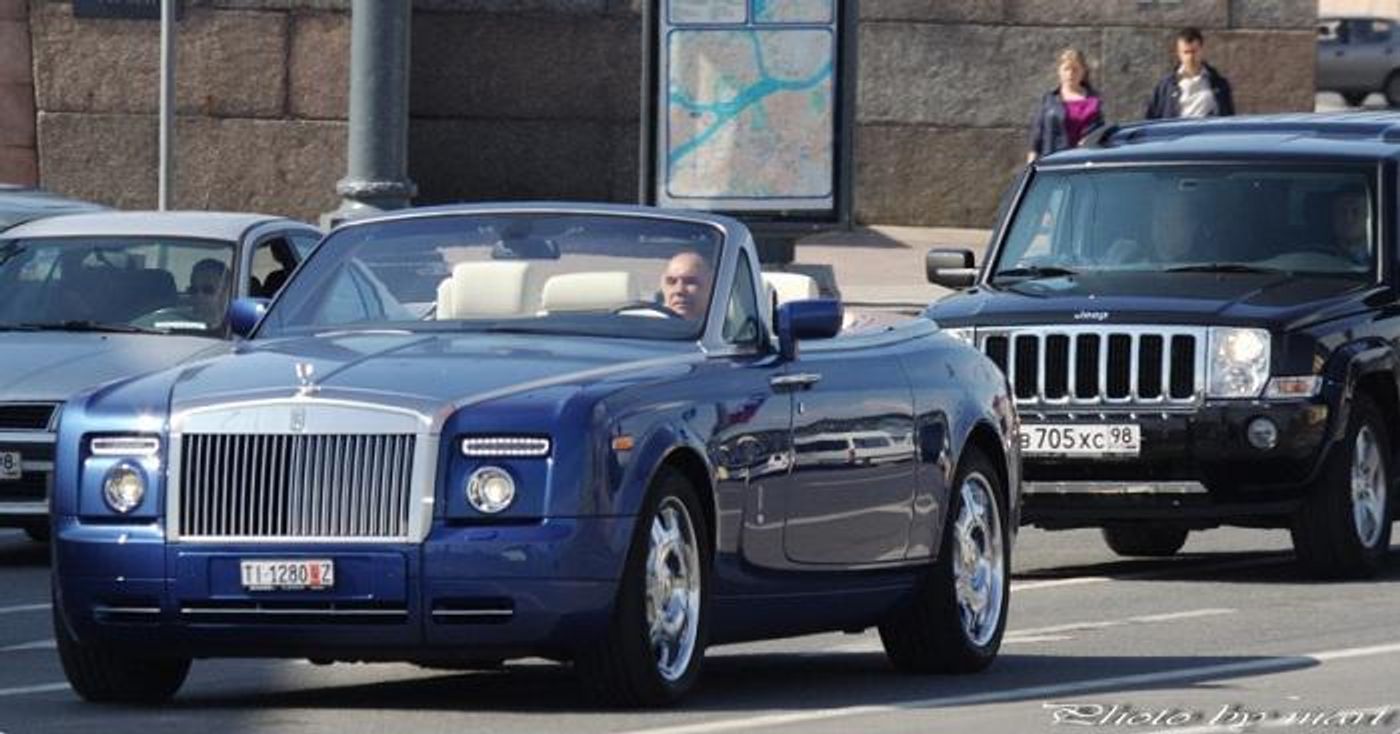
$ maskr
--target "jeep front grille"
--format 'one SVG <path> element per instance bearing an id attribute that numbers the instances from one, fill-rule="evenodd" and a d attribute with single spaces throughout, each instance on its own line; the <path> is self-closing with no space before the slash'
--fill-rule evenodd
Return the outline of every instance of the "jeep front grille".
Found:
<path id="1" fill-rule="evenodd" d="M 414 435 L 194 435 L 184 435 L 181 449 L 179 523 L 181 537 L 188 539 L 309 539 L 400 540 L 408 537 L 415 441 Z"/>
<path id="2" fill-rule="evenodd" d="M 1204 391 L 1205 353 L 1205 330 L 1186 327 L 1116 327 L 1065 326 L 1045 327 L 976 328 L 978 347 L 1007 374 L 1018 406 L 1025 408 L 1123 408 L 1179 409 L 1197 406 Z"/>

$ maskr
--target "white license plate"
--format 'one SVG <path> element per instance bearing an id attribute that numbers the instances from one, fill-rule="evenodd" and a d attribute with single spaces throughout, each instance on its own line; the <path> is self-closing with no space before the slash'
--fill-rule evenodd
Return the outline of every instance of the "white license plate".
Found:
<path id="1" fill-rule="evenodd" d="M 15 480 L 21 479 L 22 475 L 22 457 L 20 453 L 16 452 L 0 452 L 0 481 Z"/>
<path id="2" fill-rule="evenodd" d="M 1080 425 L 1022 424 L 1019 436 L 1022 456 L 1104 457 L 1108 456 L 1127 457 L 1139 456 L 1141 449 L 1141 427 L 1134 424 L 1095 425 Z"/>
<path id="3" fill-rule="evenodd" d="M 244 589 L 251 591 L 293 590 L 322 590 L 334 588 L 334 563 L 330 560 L 243 560 L 241 564 L 241 581 Z"/>

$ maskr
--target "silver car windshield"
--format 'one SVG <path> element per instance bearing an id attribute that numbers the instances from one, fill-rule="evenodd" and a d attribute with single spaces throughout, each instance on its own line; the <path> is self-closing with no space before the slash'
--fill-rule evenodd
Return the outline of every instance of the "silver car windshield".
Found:
<path id="1" fill-rule="evenodd" d="M 222 332 L 230 298 L 233 243 L 204 240 L 163 238 L 86 238 L 18 239 L 0 240 L 0 330 L 77 330 L 212 334 Z"/>
<path id="2" fill-rule="evenodd" d="M 1374 271 L 1377 216 L 1370 171 L 1309 167 L 1216 166 L 1188 167 L 1165 166 L 1148 170 L 1046 171 L 1037 174 L 1023 197 L 991 277 L 994 282 L 1072 275 L 1092 271 L 1181 272 L 1300 272 L 1362 277 Z"/>
<path id="3" fill-rule="evenodd" d="M 585 334 L 631 338 L 694 339 L 700 335 L 709 305 L 722 243 L 722 231 L 707 224 L 661 218 L 589 214 L 516 213 L 508 214 L 449 214 L 392 220 L 347 227 L 332 234 L 307 261 L 261 323 L 257 338 L 351 330 L 396 329 L 420 331 L 473 330 Z"/>

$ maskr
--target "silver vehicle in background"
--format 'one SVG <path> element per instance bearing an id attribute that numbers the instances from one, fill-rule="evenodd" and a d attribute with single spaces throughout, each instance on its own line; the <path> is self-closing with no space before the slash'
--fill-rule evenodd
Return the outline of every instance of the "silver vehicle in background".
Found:
<path id="1" fill-rule="evenodd" d="M 37 541 L 46 537 L 58 411 L 67 398 L 92 387 L 170 367 L 211 350 L 225 349 L 233 336 L 224 318 L 232 299 L 245 297 L 270 298 L 320 239 L 320 230 L 299 222 L 265 215 L 197 212 L 108 212 L 50 217 L 19 224 L 0 233 L 0 526 L 22 527 Z"/>
<path id="2" fill-rule="evenodd" d="M 1351 107 L 1360 106 L 1372 92 L 1382 93 L 1390 107 L 1400 106 L 1400 33 L 1393 19 L 1378 17 L 1326 17 L 1319 18 L 1316 73 L 1316 90 L 1338 92 Z"/>

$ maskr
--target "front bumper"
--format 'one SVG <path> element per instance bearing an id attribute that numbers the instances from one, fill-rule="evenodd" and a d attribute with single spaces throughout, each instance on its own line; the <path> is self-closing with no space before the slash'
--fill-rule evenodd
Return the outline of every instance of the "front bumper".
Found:
<path id="1" fill-rule="evenodd" d="M 1022 523 L 1048 528 L 1091 527 L 1119 521 L 1168 521 L 1194 527 L 1210 527 L 1221 524 L 1276 525 L 1294 510 L 1321 468 L 1329 447 L 1329 407 L 1320 399 L 1312 401 L 1210 403 L 1191 413 L 1160 412 L 1053 414 L 1022 413 L 1024 423 L 1065 424 L 1138 424 L 1141 428 L 1141 454 L 1130 458 L 1077 458 L 1025 456 Z M 1260 417 L 1272 420 L 1279 428 L 1279 443 L 1269 451 L 1256 448 L 1247 440 L 1246 427 Z"/>
<path id="2" fill-rule="evenodd" d="M 160 526 L 95 526 L 65 518 L 57 524 L 55 576 L 58 610 L 78 641 L 133 648 L 158 648 L 170 654 L 189 657 L 303 657 L 338 660 L 392 660 L 433 661 L 494 660 L 533 655 L 567 658 L 578 641 L 596 639 L 607 625 L 634 518 L 557 519 L 525 525 L 466 527 L 438 525 L 423 545 L 167 544 Z M 239 579 L 239 560 L 252 559 L 332 559 L 336 565 L 335 588 L 323 591 L 245 591 Z"/>

